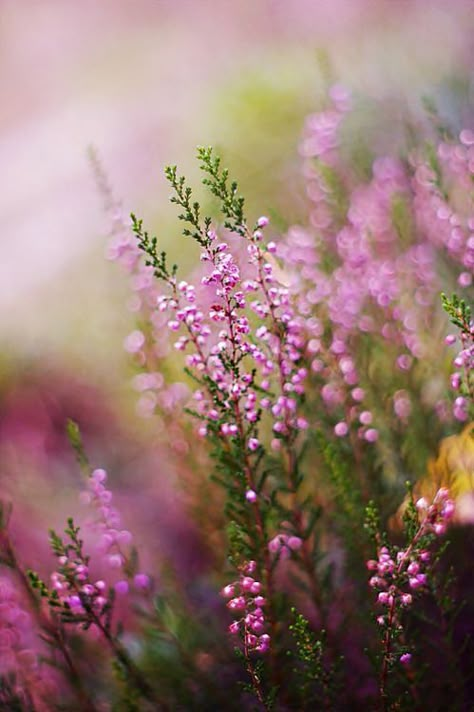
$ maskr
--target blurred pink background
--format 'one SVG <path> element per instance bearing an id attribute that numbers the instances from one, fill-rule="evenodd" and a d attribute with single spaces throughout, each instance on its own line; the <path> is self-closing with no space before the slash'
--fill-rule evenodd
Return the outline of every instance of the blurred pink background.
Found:
<path id="1" fill-rule="evenodd" d="M 124 200 L 125 207 L 141 214 L 167 242 L 172 212 L 167 203 L 168 190 L 162 178 L 163 164 L 177 162 L 192 176 L 195 144 L 226 146 L 227 155 L 235 154 L 242 186 L 247 190 L 283 168 L 283 157 L 292 155 L 304 113 L 320 100 L 326 66 L 330 75 L 374 97 L 400 91 L 409 102 L 419 102 L 420 95 L 447 78 L 472 66 L 473 2 L 449 1 L 371 0 L 240 0 L 236 4 L 226 0 L 100 0 L 0 0 L 0 45 L 2 109 L 0 113 L 2 182 L 0 198 L 0 232 L 2 243 L 0 282 L 1 339 L 8 354 L 75 356 L 83 367 L 108 362 L 132 321 L 123 308 L 127 286 L 115 268 L 103 260 L 104 234 L 107 228 L 86 156 L 90 143 L 98 149 L 116 193 Z M 274 131 L 274 115 L 279 115 L 280 123 Z M 285 132 L 285 111 L 290 119 Z"/>

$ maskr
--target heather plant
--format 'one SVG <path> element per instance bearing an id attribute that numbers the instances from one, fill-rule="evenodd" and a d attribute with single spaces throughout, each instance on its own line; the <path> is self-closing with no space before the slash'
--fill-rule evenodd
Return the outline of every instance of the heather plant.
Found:
<path id="1" fill-rule="evenodd" d="M 170 557 L 159 571 L 143 571 L 122 511 L 115 504 L 110 472 L 91 466 L 76 424 L 69 422 L 68 433 L 83 477 L 82 512 L 68 519 L 64 536 L 51 529 L 50 542 L 55 561 L 46 580 L 24 566 L 11 537 L 6 514 L 0 528 L 1 560 L 5 578 L 1 645 L 9 650 L 1 675 L 1 694 L 13 710 L 62 708 L 37 682 L 39 671 L 50 666 L 68 709 L 331 710 L 470 709 L 474 657 L 472 584 L 458 560 L 471 545 L 473 473 L 472 412 L 473 327 L 468 296 L 474 262 L 472 187 L 474 136 L 464 129 L 459 138 L 426 122 L 409 144 L 397 146 L 392 155 L 368 155 L 363 166 L 346 141 L 355 99 L 339 85 L 331 88 L 329 108 L 307 118 L 301 145 L 302 181 L 308 204 L 307 222 L 277 234 L 267 216 L 247 217 L 245 200 L 212 148 L 198 148 L 197 157 L 215 212 L 194 198 L 193 189 L 174 165 L 165 170 L 182 228 L 181 240 L 198 254 L 198 268 L 184 275 L 137 215 L 125 220 L 95 156 L 94 169 L 112 221 L 107 256 L 128 271 L 133 295 L 129 303 L 138 325 L 123 341 L 136 367 L 132 385 L 139 393 L 137 412 L 156 424 L 158 447 L 171 454 L 202 532 L 212 539 L 214 551 L 201 588 L 181 583 L 178 564 Z M 32 611 L 36 641 L 31 644 L 35 678 L 19 662 L 26 644 L 14 628 L 17 594 Z M 85 664 L 84 650 L 98 661 L 99 675 Z M 440 297 L 441 290 L 464 289 L 464 296 Z M 448 350 L 457 343 L 461 348 L 452 360 Z M 457 331 L 447 335 L 447 316 Z"/>

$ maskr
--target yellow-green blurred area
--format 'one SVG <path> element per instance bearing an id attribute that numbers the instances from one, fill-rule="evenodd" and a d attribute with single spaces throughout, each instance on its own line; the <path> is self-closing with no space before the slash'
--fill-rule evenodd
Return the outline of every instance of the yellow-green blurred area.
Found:
<path id="1" fill-rule="evenodd" d="M 366 100 L 369 110 L 352 128 L 358 138 L 353 150 L 363 152 L 367 116 L 385 126 L 389 145 L 392 118 L 406 109 L 416 116 L 421 112 L 421 96 L 436 96 L 444 112 L 456 123 L 458 97 L 470 98 L 472 85 L 474 11 L 470 0 L 293 0 L 80 0 L 2 0 L 0 7 L 0 160 L 2 168 L 0 199 L 1 270 L 0 277 L 0 391 L 4 413 L 19 404 L 12 439 L 31 421 L 15 473 L 36 455 L 30 441 L 49 402 L 55 415 L 53 432 L 60 431 L 77 392 L 83 394 L 76 410 L 90 415 L 91 430 L 106 439 L 105 452 L 126 447 L 117 422 L 125 420 L 132 439 L 146 426 L 134 415 L 134 394 L 129 386 L 130 366 L 121 343 L 134 326 L 134 316 L 127 311 L 128 285 L 126 276 L 103 256 L 109 226 L 87 157 L 88 146 L 95 146 L 115 192 L 127 212 L 134 211 L 185 270 L 192 267 L 192 252 L 183 240 L 163 174 L 164 164 L 176 163 L 192 183 L 200 180 L 194 152 L 197 144 L 216 146 L 247 199 L 249 217 L 268 214 L 280 229 L 304 217 L 304 200 L 297 146 L 305 115 L 324 106 L 326 90 L 334 80 L 346 84 Z M 378 101 L 384 102 L 386 114 L 377 114 Z M 108 430 L 104 424 L 109 416 L 115 424 Z"/>

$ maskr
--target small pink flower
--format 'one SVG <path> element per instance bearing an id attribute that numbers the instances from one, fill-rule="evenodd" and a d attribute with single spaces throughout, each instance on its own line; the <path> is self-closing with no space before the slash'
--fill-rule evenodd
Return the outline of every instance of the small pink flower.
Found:
<path id="1" fill-rule="evenodd" d="M 124 347 L 126 351 L 133 354 L 137 353 L 141 350 L 144 345 L 145 341 L 145 336 L 140 330 L 136 330 L 129 334 L 126 338 L 124 342 Z"/>
<path id="2" fill-rule="evenodd" d="M 129 590 L 129 586 L 128 581 L 124 580 L 119 580 L 115 585 L 115 590 L 119 595 L 123 595 L 127 594 Z"/>
<path id="3" fill-rule="evenodd" d="M 143 573 L 137 573 L 134 577 L 134 585 L 139 589 L 148 589 L 150 586 L 150 577 L 147 575 Z"/>
<path id="4" fill-rule="evenodd" d="M 251 503 L 255 503 L 257 501 L 258 497 L 257 493 L 253 490 L 249 490 L 248 489 L 245 496 L 247 501 Z"/>
<path id="5" fill-rule="evenodd" d="M 341 421 L 336 424 L 334 428 L 334 431 L 337 437 L 342 437 L 346 436 L 349 431 L 349 428 L 347 424 L 343 421 Z"/>
<path id="6" fill-rule="evenodd" d="M 300 549 L 302 545 L 302 539 L 296 536 L 290 536 L 287 541 L 287 545 L 292 551 L 296 551 Z"/>

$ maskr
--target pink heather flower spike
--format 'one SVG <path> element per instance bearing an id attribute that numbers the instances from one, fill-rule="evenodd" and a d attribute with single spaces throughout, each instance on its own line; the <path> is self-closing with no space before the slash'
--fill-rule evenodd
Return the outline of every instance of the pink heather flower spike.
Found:
<path id="1" fill-rule="evenodd" d="M 262 584 L 252 576 L 256 571 L 256 561 L 249 561 L 242 567 L 238 580 L 225 586 L 221 593 L 226 598 L 231 597 L 227 604 L 228 608 L 239 617 L 231 623 L 228 629 L 231 635 L 241 634 L 245 649 L 249 651 L 264 653 L 268 651 L 270 643 L 270 637 L 265 632 L 265 618 L 262 608 L 265 604 L 265 599 L 261 596 Z"/>

